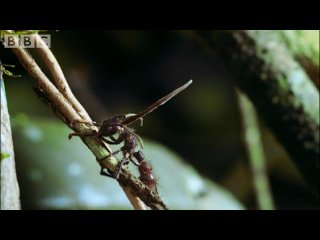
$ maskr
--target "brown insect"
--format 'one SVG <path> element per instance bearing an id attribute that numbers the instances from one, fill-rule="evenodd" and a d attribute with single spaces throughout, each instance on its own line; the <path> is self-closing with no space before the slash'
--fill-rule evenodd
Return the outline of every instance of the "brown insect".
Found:
<path id="1" fill-rule="evenodd" d="M 142 124 L 143 117 L 150 113 L 163 104 L 179 93 L 187 88 L 192 82 L 192 80 L 188 81 L 188 82 L 157 101 L 139 113 L 137 114 L 132 114 L 118 115 L 111 117 L 107 119 L 101 123 L 77 121 L 75 122 L 98 126 L 99 127 L 98 131 L 94 131 L 86 133 L 82 133 L 76 132 L 69 134 L 69 139 L 74 136 L 94 136 L 101 139 L 109 144 L 119 144 L 124 142 L 124 145 L 118 150 L 110 154 L 114 155 L 120 152 L 124 153 L 123 154 L 123 159 L 121 160 L 119 169 L 115 176 L 111 176 L 118 179 L 123 165 L 127 164 L 130 161 L 139 167 L 141 181 L 150 186 L 157 184 L 152 174 L 152 168 L 144 159 L 143 155 L 141 151 L 135 151 L 139 141 L 141 148 L 143 148 L 143 143 L 140 137 L 133 130 L 127 126 L 139 120 Z M 101 174 L 104 175 L 110 176 L 110 174 L 105 172 L 101 168 Z M 117 138 L 113 135 L 118 134 Z M 110 156 L 109 154 L 106 158 Z"/>
<path id="2" fill-rule="evenodd" d="M 139 163 L 138 168 L 140 175 L 139 179 L 146 185 L 152 189 L 153 190 L 157 192 L 157 181 L 153 174 L 153 169 L 152 167 L 146 160 L 143 153 L 140 151 L 138 151 L 133 154 L 133 155 L 138 162 Z"/>

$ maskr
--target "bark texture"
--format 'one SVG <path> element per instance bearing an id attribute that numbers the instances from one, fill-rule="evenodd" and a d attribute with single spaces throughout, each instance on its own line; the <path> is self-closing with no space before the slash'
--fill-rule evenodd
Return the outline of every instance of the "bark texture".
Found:
<path id="1" fill-rule="evenodd" d="M 20 193 L 16 173 L 14 153 L 11 130 L 10 120 L 7 106 L 7 102 L 5 92 L 4 83 L 2 77 L 2 73 L 0 70 L 1 86 L 1 210 L 20 210 Z"/>
<path id="2" fill-rule="evenodd" d="M 235 78 L 237 86 L 246 93 L 256 108 L 260 116 L 270 128 L 280 142 L 286 149 L 306 180 L 313 188 L 318 195 L 320 185 L 319 176 L 319 92 L 303 68 L 295 59 L 293 55 L 282 40 L 277 31 L 237 30 L 239 31 L 198 31 L 194 32 L 196 39 L 201 39 L 201 43 L 208 49 L 212 50 L 220 56 L 224 61 L 226 65 Z"/>

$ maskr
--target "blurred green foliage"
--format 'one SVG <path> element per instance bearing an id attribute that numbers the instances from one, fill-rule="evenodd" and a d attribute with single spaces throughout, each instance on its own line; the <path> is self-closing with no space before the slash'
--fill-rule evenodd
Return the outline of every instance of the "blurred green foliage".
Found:
<path id="1" fill-rule="evenodd" d="M 319 34 L 319 30 L 284 30 L 279 32 L 284 41 L 287 45 L 290 51 L 295 55 L 300 56 L 300 55 L 305 56 L 312 59 L 318 66 L 319 64 L 319 41 L 320 43 Z"/>
<path id="2" fill-rule="evenodd" d="M 1 152 L 1 160 L 3 160 L 11 156 L 10 155 L 10 154 L 5 152 Z"/>

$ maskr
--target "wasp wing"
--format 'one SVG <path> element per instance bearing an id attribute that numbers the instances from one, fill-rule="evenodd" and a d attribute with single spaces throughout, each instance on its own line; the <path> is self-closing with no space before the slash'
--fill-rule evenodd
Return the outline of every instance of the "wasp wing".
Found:
<path id="1" fill-rule="evenodd" d="M 122 124 L 124 125 L 128 125 L 133 123 L 146 115 L 150 113 L 154 110 L 160 106 L 164 104 L 173 97 L 179 93 L 187 88 L 192 82 L 192 80 L 191 80 L 187 82 L 187 83 L 180 87 L 176 89 L 167 95 L 162 98 L 158 100 L 154 103 L 148 107 L 144 110 L 137 114 L 132 116 L 130 116 L 123 121 Z"/>

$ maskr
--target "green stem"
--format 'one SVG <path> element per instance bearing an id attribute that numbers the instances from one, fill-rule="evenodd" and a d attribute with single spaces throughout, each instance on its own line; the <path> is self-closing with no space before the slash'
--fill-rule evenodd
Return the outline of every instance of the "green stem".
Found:
<path id="1" fill-rule="evenodd" d="M 263 149 L 263 144 L 261 140 L 261 136 L 257 117 L 253 106 L 246 96 L 238 91 L 238 97 L 242 115 L 244 136 L 245 141 L 253 176 L 253 181 L 255 189 L 258 204 L 260 209 L 265 210 L 270 210 L 274 209 L 274 205 L 270 188 L 267 175 L 265 155 Z"/>

